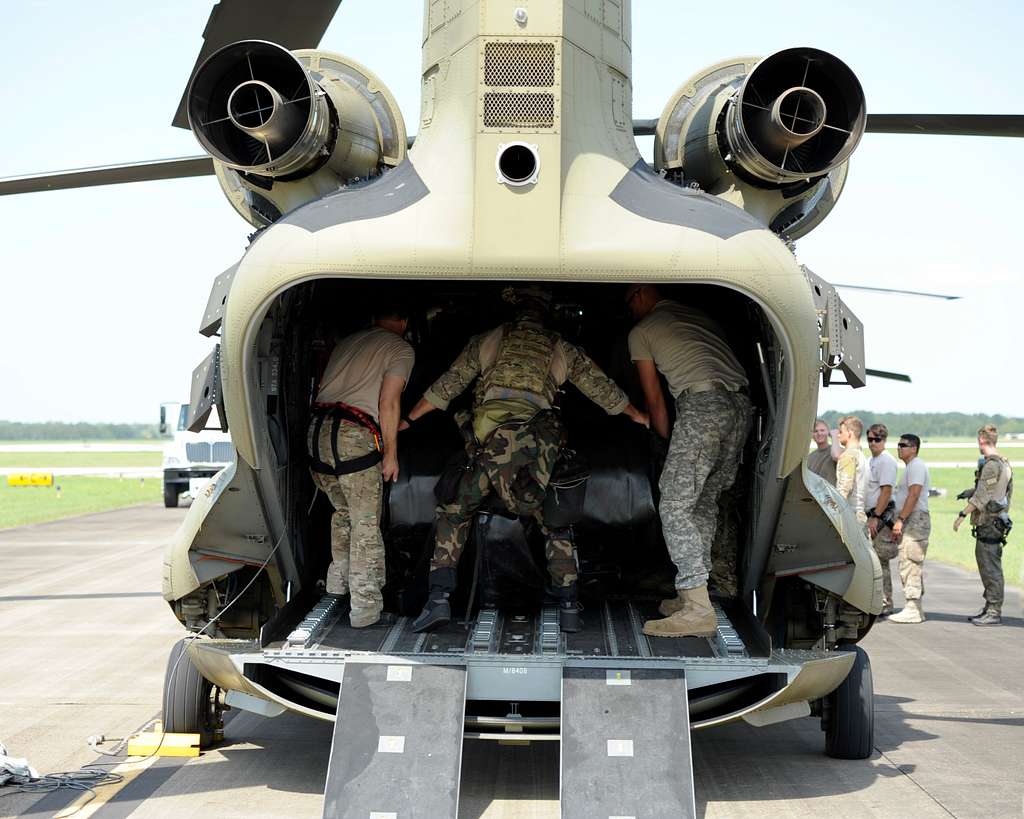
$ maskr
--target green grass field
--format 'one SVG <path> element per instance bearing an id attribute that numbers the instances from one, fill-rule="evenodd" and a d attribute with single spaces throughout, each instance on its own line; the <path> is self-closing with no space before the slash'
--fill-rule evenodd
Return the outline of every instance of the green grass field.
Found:
<path id="1" fill-rule="evenodd" d="M 138 445 L 163 445 L 169 439 L 149 439 L 140 438 L 136 439 L 71 439 L 67 440 L 47 439 L 0 439 L 0 445 L 17 445 L 22 446 L 49 445 L 69 445 L 73 446 L 84 445 L 121 445 L 125 444 Z"/>
<path id="2" fill-rule="evenodd" d="M 160 501 L 162 497 L 162 482 L 160 478 L 130 479 L 79 477 L 57 478 L 58 491 L 56 487 L 9 487 L 5 480 L 0 481 L 0 529 L 53 520 L 144 503 Z"/>
<path id="3" fill-rule="evenodd" d="M 130 452 L 0 452 L 0 467 L 54 468 L 67 467 L 118 467 L 161 466 L 161 452 Z"/>

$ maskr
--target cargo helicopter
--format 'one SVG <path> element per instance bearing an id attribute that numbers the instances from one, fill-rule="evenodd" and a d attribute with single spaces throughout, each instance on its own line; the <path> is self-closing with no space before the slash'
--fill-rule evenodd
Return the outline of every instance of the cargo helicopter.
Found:
<path id="1" fill-rule="evenodd" d="M 163 698 L 166 729 L 215 735 L 225 705 L 274 717 L 286 709 L 336 723 L 324 805 L 326 815 L 456 815 L 463 739 L 560 741 L 563 816 L 640 815 L 643 805 L 662 805 L 664 815 L 694 814 L 688 731 L 742 718 L 756 726 L 813 715 L 821 720 L 828 754 L 863 759 L 873 748 L 871 665 L 859 645 L 881 608 L 880 567 L 851 509 L 802 465 L 820 384 L 862 386 L 870 374 L 863 359 L 863 326 L 829 283 L 797 262 L 791 246 L 828 216 L 846 182 L 849 159 L 864 132 L 1024 135 L 1024 117 L 868 114 L 859 81 L 839 59 L 811 47 L 722 61 L 684 81 L 656 120 L 632 120 L 630 3 L 616 0 L 500 1 L 427 0 L 424 11 L 422 105 L 413 139 L 391 94 L 369 68 L 315 47 L 340 4 L 335 0 L 281 12 L 277 4 L 220 0 L 174 124 L 194 130 L 204 156 L 1 181 L 0 194 L 215 173 L 229 202 L 256 230 L 242 259 L 215 279 L 199 331 L 220 341 L 193 374 L 190 427 L 203 428 L 214 407 L 230 429 L 237 456 L 195 501 L 165 554 L 163 596 L 192 635 L 172 651 Z M 398 286 L 421 306 L 412 328 L 419 364 L 406 393 L 413 401 L 471 334 L 501 321 L 501 286 L 517 281 L 546 283 L 554 294 L 558 326 L 635 391 L 622 350 L 622 284 L 647 280 L 715 315 L 748 372 L 756 415 L 737 486 L 721 511 L 719 548 L 731 557 L 733 586 L 724 582 L 715 603 L 720 625 L 715 638 L 648 639 L 639 628 L 672 578 L 658 526 L 651 443 L 642 431 L 593 414 L 569 391 L 561 405 L 573 442 L 592 464 L 583 515 L 575 528 L 586 609 L 581 633 L 559 634 L 556 609 L 544 603 L 536 561 L 537 533 L 495 508 L 477 516 L 460 622 L 427 636 L 408 629 L 423 594 L 423 558 L 433 518 L 433 487 L 458 438 L 442 416 L 403 437 L 400 478 L 390 489 L 386 522 L 389 605 L 403 615 L 395 624 L 356 631 L 340 618 L 343 601 L 322 594 L 329 511 L 309 480 L 304 438 L 319 356 L 338 335 L 361 325 L 374 298 Z M 655 135 L 654 166 L 641 159 L 634 138 Z M 644 761 L 672 748 L 672 764 L 653 777 Z"/>

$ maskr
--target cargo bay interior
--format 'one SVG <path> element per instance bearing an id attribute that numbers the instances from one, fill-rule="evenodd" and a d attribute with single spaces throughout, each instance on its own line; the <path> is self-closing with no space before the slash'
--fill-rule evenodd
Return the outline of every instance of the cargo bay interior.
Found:
<path id="1" fill-rule="evenodd" d="M 320 370 L 336 340 L 367 324 L 376 303 L 399 296 L 413 307 L 408 337 L 416 351 L 416 365 L 403 397 L 404 413 L 454 360 L 470 337 L 511 318 L 511 308 L 502 298 L 503 282 L 406 281 L 388 282 L 320 278 L 288 290 L 278 298 L 265 319 L 258 342 L 261 351 L 282 361 L 275 394 L 265 394 L 270 440 L 279 466 L 278 490 L 288 499 L 289 539 L 304 578 L 301 599 L 264 628 L 263 644 L 280 641 L 319 598 L 316 581 L 324 577 L 330 558 L 330 502 L 315 494 L 305 454 L 307 421 Z M 487 505 L 478 513 L 460 569 L 452 624 L 435 633 L 416 635 L 407 627 L 426 599 L 428 563 L 433 549 L 434 487 L 450 456 L 463 446 L 452 413 L 472 401 L 471 387 L 445 412 L 431 413 L 399 437 L 400 477 L 386 492 L 382 523 L 386 552 L 385 608 L 402 616 L 397 625 L 352 629 L 339 617 L 320 644 L 337 650 L 448 653 L 470 650 L 484 620 L 489 649 L 502 654 L 530 654 L 545 640 L 559 640 L 556 612 L 553 629 L 545 620 L 543 539 L 531 521 L 511 517 L 498 505 Z M 569 655 L 664 656 L 716 656 L 714 642 L 703 638 L 646 638 L 640 631 L 643 621 L 655 615 L 659 601 L 672 595 L 675 570 L 666 552 L 657 511 L 657 476 L 668 444 L 623 416 L 609 417 L 567 382 L 558 401 L 570 445 L 590 468 L 582 517 L 572 528 L 578 559 L 584 629 L 564 637 L 557 650 Z M 754 482 L 768 479 L 757 470 L 771 427 L 765 379 L 778 376 L 780 354 L 770 326 L 759 308 L 740 293 L 705 285 L 665 285 L 663 295 L 701 308 L 718 320 L 747 372 L 755 415 L 735 486 L 722 497 L 710 587 L 749 652 L 768 652 L 768 639 L 740 592 L 757 511 L 752 504 Z M 587 353 L 642 407 L 642 395 L 626 345 L 631 322 L 623 303 L 624 285 L 589 283 L 553 283 L 552 327 Z M 769 365 L 761 368 L 758 344 Z"/>

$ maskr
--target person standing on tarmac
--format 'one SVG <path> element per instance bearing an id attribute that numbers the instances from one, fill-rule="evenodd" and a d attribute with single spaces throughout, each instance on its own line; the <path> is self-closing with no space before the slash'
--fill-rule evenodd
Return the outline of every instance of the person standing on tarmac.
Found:
<path id="1" fill-rule="evenodd" d="M 580 350 L 545 326 L 552 295 L 543 287 L 507 288 L 503 297 L 517 306 L 514 320 L 472 338 L 451 366 L 408 413 L 407 424 L 436 409 L 444 409 L 476 379 L 472 420 L 470 464 L 460 477 L 454 497 L 438 506 L 435 548 L 430 566 L 428 602 L 412 627 L 418 633 L 446 625 L 451 619 L 449 596 L 456 587 L 458 563 L 466 544 L 473 516 L 489 495 L 495 492 L 512 514 L 534 516 L 544 532 L 551 593 L 559 602 L 562 631 L 578 631 L 580 626 L 577 602 L 577 570 L 570 530 L 548 528 L 543 521 L 542 506 L 556 460 L 565 439 L 565 430 L 553 404 L 559 386 L 567 380 L 611 415 L 622 413 L 647 426 L 649 418 L 630 404 L 625 393 Z"/>
<path id="2" fill-rule="evenodd" d="M 868 462 L 863 453 L 860 440 L 863 430 L 863 423 L 858 417 L 850 415 L 840 419 L 838 430 L 838 439 L 843 448 L 836 467 L 837 476 L 836 487 L 839 493 L 855 511 L 858 521 L 866 523 L 865 497 L 869 476 Z"/>
<path id="3" fill-rule="evenodd" d="M 964 519 L 969 516 L 976 543 L 976 560 L 983 585 L 985 603 L 980 613 L 967 619 L 976 626 L 1000 625 L 1004 591 L 1004 580 L 1002 566 L 1002 554 L 1010 524 L 1008 514 L 1013 488 L 1012 470 L 1008 460 L 1001 456 L 996 449 L 998 437 L 997 428 L 990 424 L 978 430 L 978 444 L 982 459 L 975 474 L 976 482 L 974 489 L 961 493 L 958 498 L 967 500 L 967 505 L 958 515 L 953 525 L 954 532 L 958 531 Z"/>
<path id="4" fill-rule="evenodd" d="M 711 566 L 711 551 L 717 525 L 719 495 L 734 484 L 751 417 L 751 404 L 745 392 L 749 382 L 740 363 L 724 339 L 722 329 L 705 313 L 663 297 L 658 288 L 650 284 L 633 284 L 626 290 L 625 303 L 637 322 L 628 336 L 629 351 L 639 376 L 653 428 L 662 438 L 670 438 L 669 450 L 659 484 L 661 495 L 659 510 L 666 547 L 677 568 L 676 597 L 663 601 L 658 610 L 665 618 L 645 622 L 643 633 L 662 637 L 713 636 L 718 622 L 710 600 L 707 583 Z M 676 405 L 676 422 L 670 431 L 668 412 L 658 373 L 664 376 Z"/>
<path id="5" fill-rule="evenodd" d="M 408 325 L 408 312 L 401 305 L 378 308 L 372 326 L 344 338 L 333 349 L 320 382 L 308 430 L 307 443 L 314 483 L 326 494 L 335 510 L 331 519 L 331 563 L 327 572 L 326 593 L 351 596 L 350 624 L 358 629 L 392 617 L 383 612 L 382 588 L 385 581 L 385 553 L 380 527 L 383 488 L 382 481 L 392 481 L 398 477 L 397 434 L 400 418 L 400 399 L 416 359 L 413 348 L 402 338 Z"/>
<path id="6" fill-rule="evenodd" d="M 928 468 L 919 456 L 920 438 L 912 434 L 902 434 L 897 445 L 899 457 L 906 464 L 896 490 L 896 502 L 897 518 L 891 530 L 898 543 L 899 569 L 904 595 L 906 599 L 904 609 L 888 618 L 889 622 L 904 624 L 916 624 L 926 621 L 921 602 L 924 593 L 923 582 L 923 564 L 925 560 L 931 528 L 928 501 L 930 482 Z"/>
<path id="7" fill-rule="evenodd" d="M 898 556 L 898 548 L 891 534 L 891 526 L 895 516 L 895 503 L 892 499 L 894 488 L 897 482 L 897 460 L 885 450 L 888 431 L 884 424 L 873 424 L 867 432 L 868 447 L 872 457 L 868 462 L 869 472 L 865 498 L 865 506 L 868 519 L 868 532 L 882 568 L 883 590 L 883 608 L 879 616 L 885 617 L 893 613 L 892 582 L 890 560 Z"/>
<path id="8" fill-rule="evenodd" d="M 810 470 L 823 478 L 834 486 L 836 482 L 836 461 L 830 441 L 830 433 L 829 428 L 825 421 L 817 418 L 812 431 L 812 439 L 817 447 L 807 456 L 807 465 Z"/>

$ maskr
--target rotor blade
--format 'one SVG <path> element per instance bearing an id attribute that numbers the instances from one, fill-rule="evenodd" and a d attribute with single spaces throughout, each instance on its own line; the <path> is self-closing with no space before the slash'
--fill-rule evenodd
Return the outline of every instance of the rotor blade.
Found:
<path id="1" fill-rule="evenodd" d="M 898 114 L 869 114 L 867 118 L 866 131 L 872 133 L 1015 137 L 1024 137 L 1024 115 Z"/>
<path id="2" fill-rule="evenodd" d="M 958 300 L 963 297 L 956 295 L 939 294 L 919 291 L 914 291 L 866 286 L 832 283 L 834 287 L 873 292 L 916 296 L 941 299 L 946 300 Z"/>
<path id="3" fill-rule="evenodd" d="M 182 178 L 214 174 L 213 160 L 208 156 L 197 156 L 67 170 L 50 173 L 18 176 L 0 179 L 0 196 L 6 195 L 135 182 Z"/>
<path id="4" fill-rule="evenodd" d="M 658 119 L 633 119 L 633 132 L 635 136 L 650 136 L 655 135 Z"/>
<path id="5" fill-rule="evenodd" d="M 866 369 L 865 371 L 868 376 L 885 379 L 893 380 L 908 383 L 912 383 L 912 379 L 909 375 L 885 371 L 870 369 Z"/>
<path id="6" fill-rule="evenodd" d="M 317 47 L 342 0 L 292 0 L 286 3 L 279 0 L 218 0 L 211 12 L 203 34 L 204 42 L 191 72 L 172 122 L 175 127 L 188 128 L 186 97 L 191 78 L 200 65 L 214 52 L 224 46 L 242 40 L 268 40 L 291 50 Z"/>

